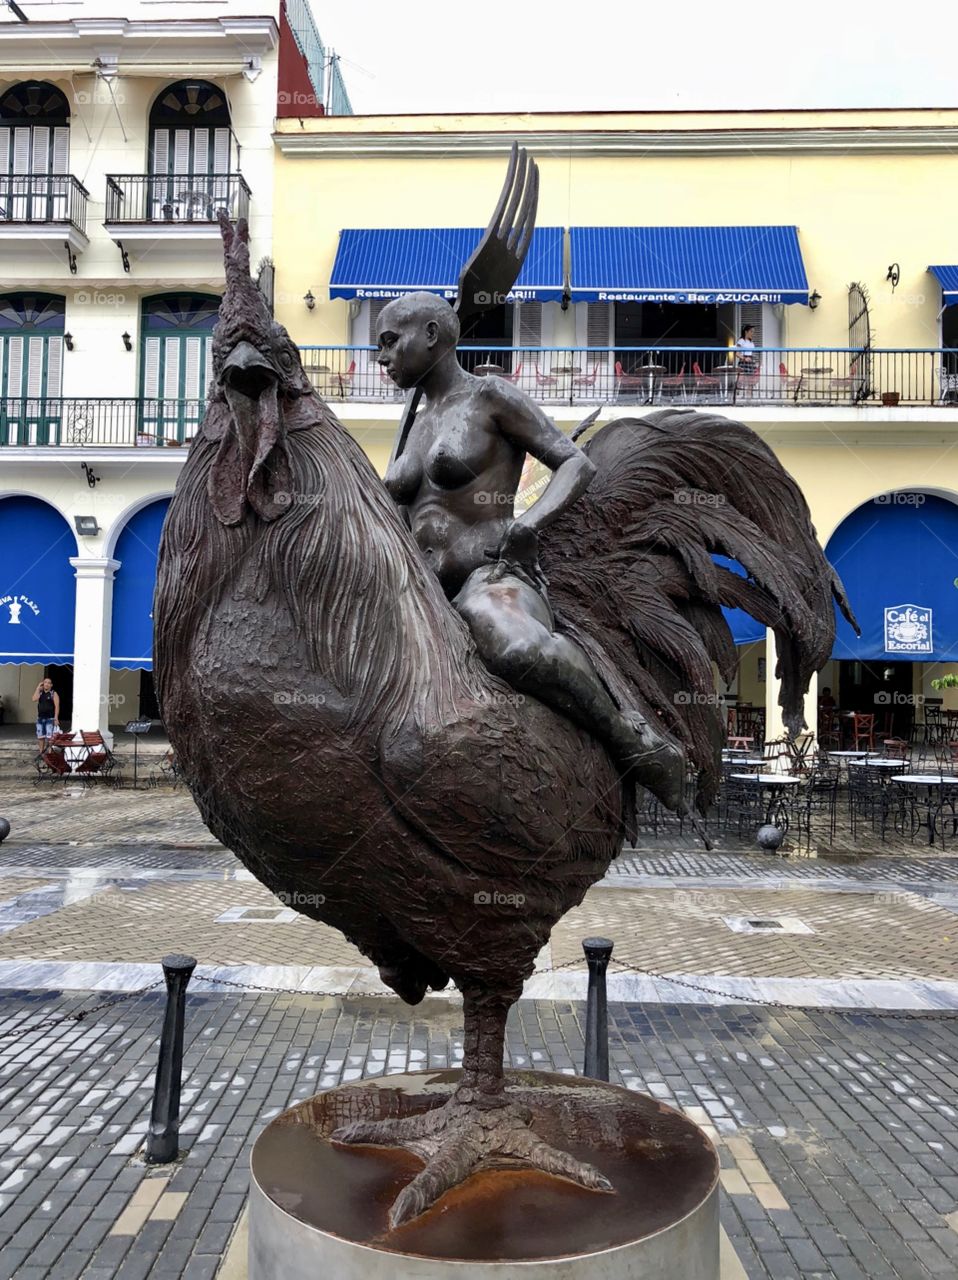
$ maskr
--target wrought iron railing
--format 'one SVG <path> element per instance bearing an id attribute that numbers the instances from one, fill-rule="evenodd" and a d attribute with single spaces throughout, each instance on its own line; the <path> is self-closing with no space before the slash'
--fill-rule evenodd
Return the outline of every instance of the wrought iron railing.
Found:
<path id="1" fill-rule="evenodd" d="M 0 175 L 0 222 L 31 224 L 53 223 L 71 225 L 85 234 L 88 191 L 76 178 L 70 175 Z"/>
<path id="2" fill-rule="evenodd" d="M 178 400 L 143 398 L 81 398 L 34 397 L 0 399 L 0 446 L 183 446 L 196 434 L 206 409 L 204 399 Z"/>
<path id="3" fill-rule="evenodd" d="M 760 348 L 746 354 L 727 347 L 605 348 L 489 346 L 459 348 L 458 356 L 464 368 L 479 375 L 506 377 L 543 404 L 596 404 L 779 405 L 786 407 L 877 405 L 887 402 L 904 406 L 958 406 L 958 349 L 928 349 Z M 372 346 L 301 347 L 304 365 L 313 385 L 327 398 L 360 401 L 396 401 L 402 396 L 377 363 Z"/>
<path id="4" fill-rule="evenodd" d="M 225 210 L 233 220 L 248 216 L 250 189 L 241 174 L 220 174 L 108 175 L 107 180 L 106 222 L 110 224 L 145 223 L 168 224 L 206 224 L 216 222 L 220 210 Z"/>

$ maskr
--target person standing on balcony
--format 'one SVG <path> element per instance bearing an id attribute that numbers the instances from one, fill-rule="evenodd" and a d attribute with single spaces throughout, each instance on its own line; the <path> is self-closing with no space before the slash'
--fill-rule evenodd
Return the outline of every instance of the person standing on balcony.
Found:
<path id="1" fill-rule="evenodd" d="M 55 732 L 59 730 L 59 715 L 60 703 L 59 696 L 54 689 L 51 679 L 45 678 L 38 685 L 31 700 L 37 704 L 37 717 L 36 732 L 41 756 L 46 749 Z"/>
<path id="2" fill-rule="evenodd" d="M 754 326 L 747 324 L 742 327 L 740 338 L 736 341 L 737 359 L 738 368 L 744 373 L 749 374 L 756 372 L 757 362 L 754 353 L 755 349 L 754 336 Z"/>

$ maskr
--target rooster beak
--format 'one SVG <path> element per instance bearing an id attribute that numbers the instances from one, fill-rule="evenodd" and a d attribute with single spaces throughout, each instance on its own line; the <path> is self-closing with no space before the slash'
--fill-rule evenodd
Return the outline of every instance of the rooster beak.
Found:
<path id="1" fill-rule="evenodd" d="M 277 383 L 278 375 L 270 362 L 249 342 L 241 341 L 230 353 L 224 362 L 221 375 L 226 390 L 237 392 L 254 400 L 259 397 L 261 393 Z"/>

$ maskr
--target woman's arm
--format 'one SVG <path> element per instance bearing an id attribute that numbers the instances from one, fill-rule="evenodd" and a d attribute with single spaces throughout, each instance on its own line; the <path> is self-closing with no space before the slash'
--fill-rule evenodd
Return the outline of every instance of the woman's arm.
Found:
<path id="1" fill-rule="evenodd" d="M 59 724 L 59 719 L 60 701 L 58 693 L 54 692 L 53 694 L 54 708 L 54 720 L 55 724 Z"/>
<path id="2" fill-rule="evenodd" d="M 483 381 L 483 391 L 494 399 L 493 416 L 504 436 L 541 462 L 554 473 L 540 498 L 515 521 L 536 534 L 562 513 L 586 491 L 595 475 L 595 466 L 580 448 L 555 426 L 538 405 L 512 384 L 497 378 L 488 378 Z"/>

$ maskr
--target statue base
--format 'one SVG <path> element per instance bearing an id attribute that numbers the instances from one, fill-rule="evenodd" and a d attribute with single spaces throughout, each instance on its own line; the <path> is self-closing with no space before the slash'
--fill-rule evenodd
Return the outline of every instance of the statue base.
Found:
<path id="1" fill-rule="evenodd" d="M 249 1280 L 311 1280 L 324 1275 L 341 1280 L 455 1280 L 520 1276 L 525 1280 L 677 1280 L 719 1280 L 719 1159 L 706 1134 L 682 1114 L 647 1096 L 604 1083 L 562 1074 L 507 1071 L 508 1093 L 533 1112 L 533 1128 L 544 1140 L 596 1166 L 616 1187 L 616 1195 L 585 1190 L 565 1180 L 522 1167 L 479 1170 L 426 1213 L 394 1231 L 388 1228 L 389 1205 L 423 1165 L 416 1156 L 397 1148 L 333 1145 L 328 1136 L 339 1126 L 355 1121 L 417 1114 L 442 1104 L 456 1087 L 459 1071 L 434 1071 L 367 1079 L 321 1093 L 275 1117 L 252 1148 L 249 1230 Z"/>

